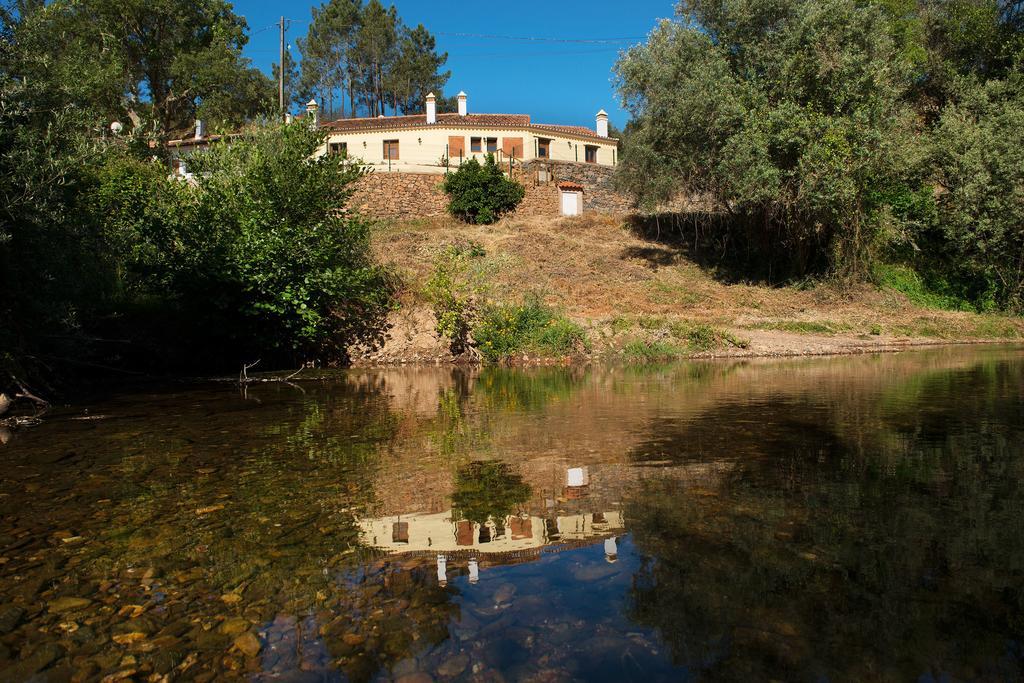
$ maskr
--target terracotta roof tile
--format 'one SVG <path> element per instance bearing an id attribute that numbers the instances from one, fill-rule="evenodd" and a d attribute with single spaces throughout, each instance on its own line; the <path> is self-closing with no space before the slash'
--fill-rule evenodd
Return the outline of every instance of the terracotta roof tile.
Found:
<path id="1" fill-rule="evenodd" d="M 440 113 L 438 119 L 437 126 L 459 126 L 483 128 L 530 128 L 540 131 L 547 131 L 553 134 L 571 135 L 605 141 L 615 142 L 614 139 L 598 137 L 596 131 L 584 126 L 545 124 L 533 124 L 528 114 L 468 114 L 464 117 L 454 113 Z M 353 132 L 375 130 L 388 130 L 410 128 L 424 128 L 428 126 L 425 114 L 364 118 L 340 119 L 320 124 L 324 130 L 336 132 Z"/>
<path id="2" fill-rule="evenodd" d="M 584 189 L 583 185 L 575 182 L 569 181 L 562 181 L 557 184 L 557 187 L 561 190 L 582 192 Z"/>
<path id="3" fill-rule="evenodd" d="M 331 131 L 346 132 L 386 129 L 423 127 L 427 126 L 425 114 L 364 118 L 340 119 L 322 124 L 323 128 Z M 468 114 L 464 117 L 454 113 L 442 113 L 438 115 L 438 125 L 463 125 L 481 127 L 524 127 L 530 125 L 530 115 L 516 114 Z"/>
<path id="4" fill-rule="evenodd" d="M 565 125 L 545 124 L 534 124 L 532 128 L 550 130 L 557 133 L 565 133 L 589 137 L 598 137 L 597 132 L 584 126 Z"/>

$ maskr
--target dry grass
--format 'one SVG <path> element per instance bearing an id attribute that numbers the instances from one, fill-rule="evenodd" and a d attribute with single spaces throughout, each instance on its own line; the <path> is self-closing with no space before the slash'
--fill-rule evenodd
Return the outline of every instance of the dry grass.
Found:
<path id="1" fill-rule="evenodd" d="M 406 281 L 405 303 L 415 305 L 439 248 L 455 242 L 472 242 L 482 246 L 491 296 L 500 300 L 517 300 L 530 291 L 588 328 L 600 349 L 615 349 L 636 339 L 670 338 L 672 325 L 708 325 L 734 332 L 737 336 L 750 339 L 752 352 L 775 353 L 798 345 L 800 353 L 829 352 L 829 345 L 921 340 L 1024 339 L 1024 322 L 1020 319 L 923 309 L 911 303 L 904 295 L 867 285 L 818 283 L 805 288 L 724 283 L 687 258 L 684 252 L 670 244 L 642 239 L 624 227 L 621 218 L 596 213 L 573 218 L 506 219 L 492 226 L 464 225 L 446 217 L 386 224 L 376 233 L 374 247 L 380 258 L 396 267 Z M 624 326 L 622 321 L 644 319 L 663 320 L 662 327 Z"/>

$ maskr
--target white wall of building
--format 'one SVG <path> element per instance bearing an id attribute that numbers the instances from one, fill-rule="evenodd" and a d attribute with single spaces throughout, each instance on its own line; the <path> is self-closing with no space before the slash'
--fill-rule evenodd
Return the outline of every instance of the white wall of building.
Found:
<path id="1" fill-rule="evenodd" d="M 617 163 L 617 141 L 611 139 L 604 141 L 530 129 L 493 129 L 432 126 L 428 128 L 403 128 L 389 131 L 377 130 L 362 132 L 329 132 L 328 143 L 346 143 L 348 155 L 362 160 L 380 170 L 386 170 L 390 167 L 384 156 L 384 141 L 395 140 L 399 141 L 399 159 L 390 161 L 391 171 L 426 172 L 443 172 L 442 158 L 449 152 L 450 136 L 464 137 L 464 160 L 474 156 L 482 162 L 487 152 L 471 153 L 471 137 L 498 138 L 496 159 L 507 162 L 507 157 L 501 153 L 506 138 L 522 139 L 522 158 L 517 157 L 517 161 L 528 161 L 537 158 L 538 141 L 543 138 L 549 139 L 550 159 L 558 161 L 576 161 L 583 163 L 586 159 L 585 149 L 589 145 L 597 147 L 597 165 L 611 166 Z M 457 166 L 460 160 L 457 153 L 450 158 L 451 167 Z M 329 146 L 325 145 L 319 153 L 326 153 Z"/>

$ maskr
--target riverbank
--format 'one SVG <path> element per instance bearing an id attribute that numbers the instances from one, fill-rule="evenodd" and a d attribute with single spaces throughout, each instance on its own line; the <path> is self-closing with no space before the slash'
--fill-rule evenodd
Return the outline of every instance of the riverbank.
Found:
<path id="1" fill-rule="evenodd" d="M 580 328 L 586 341 L 565 354 L 534 349 L 515 354 L 508 361 L 521 364 L 584 361 L 622 361 L 679 358 L 808 356 L 885 352 L 952 343 L 1004 343 L 1024 340 L 1024 320 L 1018 317 L 936 309 L 917 303 L 903 292 L 866 283 L 819 282 L 788 287 L 736 280 L 735 275 L 695 261 L 684 241 L 640 234 L 619 217 L 592 214 L 580 217 L 557 219 L 506 219 L 493 226 L 469 226 L 445 218 L 387 223 L 375 235 L 374 248 L 379 258 L 397 271 L 404 282 L 399 308 L 391 314 L 388 335 L 381 348 L 353 350 L 355 365 L 474 362 L 473 354 L 453 356 L 448 340 L 438 333 L 435 315 L 425 289 L 441 254 L 452 246 L 473 251 L 467 286 L 478 300 L 516 305 L 531 295 Z"/>

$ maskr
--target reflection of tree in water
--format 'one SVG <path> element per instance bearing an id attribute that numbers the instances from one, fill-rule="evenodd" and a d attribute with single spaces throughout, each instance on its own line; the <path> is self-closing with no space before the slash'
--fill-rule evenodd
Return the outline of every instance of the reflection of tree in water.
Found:
<path id="1" fill-rule="evenodd" d="M 474 376 L 459 368 L 454 371 L 454 385 L 439 392 L 437 416 L 426 430 L 441 455 L 457 461 L 461 456 L 480 453 L 491 448 L 492 423 L 502 419 L 504 413 L 518 411 L 539 411 L 545 409 L 551 402 L 567 398 L 587 381 L 588 371 L 578 368 L 538 368 L 526 370 L 496 367 L 487 367 Z"/>
<path id="2" fill-rule="evenodd" d="M 507 517 L 518 510 L 530 498 L 531 488 L 507 463 L 496 461 L 474 461 L 461 468 L 456 475 L 455 489 L 452 495 L 453 509 L 453 517 L 483 524 L 490 520 L 500 523 Z"/>
<path id="3" fill-rule="evenodd" d="M 645 560 L 632 588 L 630 614 L 638 622 L 659 628 L 678 661 L 702 669 L 714 679 L 825 678 L 836 680 L 915 679 L 922 675 L 946 673 L 961 679 L 1019 680 L 1024 664 L 1019 644 L 1024 638 L 1024 470 L 1024 435 L 1019 364 L 922 377 L 908 385 L 909 395 L 839 394 L 799 410 L 781 400 L 759 407 L 725 405 L 657 440 L 665 450 L 724 447 L 718 432 L 727 431 L 732 442 L 719 452 L 739 468 L 715 491 L 688 487 L 681 481 L 647 479 L 626 504 L 627 523 Z"/>
<path id="4" fill-rule="evenodd" d="M 585 368 L 551 367 L 524 369 L 497 367 L 488 367 L 481 372 L 475 385 L 475 392 L 486 407 L 491 410 L 538 411 L 547 408 L 552 402 L 568 398 L 587 382 L 589 370 Z"/>

